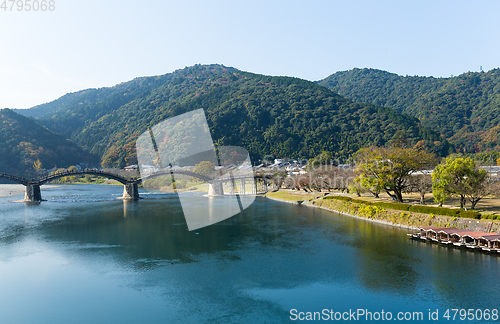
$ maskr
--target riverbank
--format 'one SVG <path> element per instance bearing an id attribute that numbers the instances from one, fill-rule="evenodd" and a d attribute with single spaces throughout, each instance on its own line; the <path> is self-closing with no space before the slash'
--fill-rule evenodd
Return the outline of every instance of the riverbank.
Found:
<path id="1" fill-rule="evenodd" d="M 402 211 L 393 209 L 367 205 L 350 201 L 345 201 L 334 199 L 324 199 L 323 194 L 304 194 L 290 193 L 281 191 L 274 193 L 267 193 L 266 197 L 274 200 L 318 208 L 342 214 L 343 215 L 386 225 L 394 226 L 409 229 L 415 229 L 422 226 L 449 227 L 455 227 L 461 229 L 467 229 L 473 231 L 496 232 L 500 231 L 500 221 L 494 220 L 481 220 L 455 217 L 422 213 L 410 211 Z"/>

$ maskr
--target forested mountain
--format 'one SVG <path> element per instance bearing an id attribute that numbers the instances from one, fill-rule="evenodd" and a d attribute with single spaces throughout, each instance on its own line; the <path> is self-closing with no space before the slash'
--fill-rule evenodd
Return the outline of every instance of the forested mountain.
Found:
<path id="1" fill-rule="evenodd" d="M 137 98 L 138 96 L 146 94 L 153 89 L 163 84 L 171 78 L 171 73 L 163 76 L 147 77 L 142 77 L 110 87 L 106 87 L 97 89 L 87 89 L 73 93 L 69 93 L 54 101 L 27 109 L 22 109 L 14 110 L 18 113 L 28 117 L 34 117 L 53 130 L 69 138 L 78 134 L 83 130 L 84 126 L 115 110 Z"/>
<path id="2" fill-rule="evenodd" d="M 417 119 L 401 114 L 391 109 L 367 104 L 354 103 L 315 83 L 295 78 L 265 76 L 240 71 L 219 65 L 198 65 L 161 76 L 137 79 L 114 87 L 81 91 L 64 100 L 60 99 L 60 106 L 54 102 L 45 105 L 50 108 L 50 114 L 38 117 L 37 121 L 52 130 L 68 136 L 77 143 L 102 157 L 102 164 L 106 166 L 122 166 L 135 163 L 135 141 L 139 135 L 152 126 L 167 118 L 204 107 L 214 140 L 220 145 L 244 146 L 255 160 L 269 154 L 280 157 L 310 158 L 326 150 L 333 151 L 338 158 L 346 158 L 360 147 L 373 144 L 383 145 L 397 138 L 408 138 L 410 143 L 421 145 L 444 156 L 450 151 L 449 143 L 432 130 L 422 127 Z"/>
<path id="3" fill-rule="evenodd" d="M 0 172 L 28 176 L 33 175 L 34 171 L 33 165 L 35 161 L 40 160 L 41 167 L 50 168 L 57 166 L 66 166 L 78 164 L 83 162 L 94 163 L 98 162 L 97 158 L 83 151 L 79 146 L 60 135 L 54 133 L 39 125 L 34 121 L 18 114 L 8 109 L 2 109 L 0 112 Z"/>
<path id="4" fill-rule="evenodd" d="M 383 71 L 372 69 L 354 69 L 349 71 L 338 72 L 317 83 L 333 91 L 356 102 L 370 103 L 392 108 L 402 113 L 406 113 L 419 119 L 423 125 L 439 131 L 453 141 L 461 151 L 474 152 L 491 149 L 500 150 L 500 144 L 498 130 L 500 123 L 500 69 L 495 69 L 487 72 L 465 73 L 458 76 L 447 78 L 441 78 L 410 76 L 401 76 Z"/>

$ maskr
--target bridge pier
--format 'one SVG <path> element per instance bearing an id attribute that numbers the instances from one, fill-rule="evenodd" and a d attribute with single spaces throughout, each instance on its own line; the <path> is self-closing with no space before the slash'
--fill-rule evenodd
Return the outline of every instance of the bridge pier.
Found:
<path id="1" fill-rule="evenodd" d="M 36 184 L 27 184 L 26 187 L 25 196 L 24 201 L 29 202 L 38 202 L 42 201 L 41 193 L 40 189 L 40 185 Z"/>
<path id="2" fill-rule="evenodd" d="M 231 195 L 235 195 L 235 192 L 234 181 L 232 178 L 229 182 L 228 180 L 229 190 L 229 194 Z"/>
<path id="3" fill-rule="evenodd" d="M 124 187 L 123 196 L 119 198 L 121 199 L 126 200 L 139 200 L 138 186 L 137 182 L 129 182 L 125 184 Z"/>
<path id="4" fill-rule="evenodd" d="M 208 196 L 219 196 L 224 195 L 223 186 L 222 182 L 212 182 L 214 183 L 209 183 L 209 187 Z"/>
<path id="5" fill-rule="evenodd" d="M 240 178 L 240 186 L 239 195 L 244 195 L 246 194 L 246 190 L 245 186 L 246 182 L 246 179 L 242 178 L 241 180 Z"/>

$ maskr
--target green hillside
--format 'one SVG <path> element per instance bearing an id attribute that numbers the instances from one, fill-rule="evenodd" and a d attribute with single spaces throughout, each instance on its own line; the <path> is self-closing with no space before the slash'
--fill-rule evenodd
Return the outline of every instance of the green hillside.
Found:
<path id="1" fill-rule="evenodd" d="M 372 69 L 354 69 L 349 71 L 338 72 L 318 82 L 320 84 L 345 97 L 357 102 L 371 103 L 392 108 L 402 113 L 406 113 L 419 119 L 423 125 L 439 131 L 454 142 L 459 148 L 471 152 L 496 148 L 500 150 L 497 132 L 491 135 L 491 129 L 500 124 L 500 69 L 495 69 L 487 72 L 465 73 L 458 76 L 447 78 L 441 78 L 410 76 L 401 76 L 383 71 Z"/>
<path id="2" fill-rule="evenodd" d="M 142 88 L 135 84 L 136 80 L 121 84 L 131 95 L 123 105 L 118 99 L 125 94 L 120 90 L 107 97 L 110 88 L 93 89 L 93 96 L 102 98 L 86 103 L 77 96 L 71 99 L 73 103 L 70 110 L 59 108 L 54 103 L 51 116 L 46 115 L 37 119 L 52 130 L 66 135 L 83 147 L 102 157 L 102 164 L 106 166 L 122 166 L 135 162 L 135 140 L 145 130 L 165 119 L 194 109 L 205 108 L 213 139 L 220 145 L 236 145 L 245 147 L 255 160 L 270 154 L 281 157 L 310 158 L 324 150 L 331 150 L 338 158 L 346 158 L 360 147 L 373 144 L 383 145 L 399 137 L 407 138 L 414 144 L 422 140 L 420 144 L 444 156 L 450 151 L 449 144 L 435 132 L 421 126 L 417 119 L 399 113 L 391 109 L 367 104 L 354 103 L 315 83 L 295 78 L 257 75 L 218 65 L 198 65 L 162 76 L 142 78 L 141 82 L 152 86 Z"/>
<path id="3" fill-rule="evenodd" d="M 85 162 L 90 163 L 95 163 L 99 160 L 85 152 L 79 146 L 59 135 L 55 134 L 47 129 L 39 125 L 34 121 L 18 114 L 8 109 L 2 109 L 0 112 L 0 172 L 15 174 L 27 177 L 34 175 L 34 170 L 33 165 L 35 161 L 40 160 L 43 168 L 52 168 L 56 166 L 65 167 Z"/>
<path id="4" fill-rule="evenodd" d="M 128 82 L 121 83 L 112 87 L 107 87 L 96 89 L 87 89 L 73 93 L 69 93 L 54 101 L 27 109 L 14 110 L 18 113 L 28 117 L 34 117 L 53 130 L 69 138 L 74 136 L 81 132 L 86 125 L 132 101 L 141 95 L 144 95 L 153 89 L 163 84 L 171 78 L 171 74 L 162 76 L 137 78 Z"/>

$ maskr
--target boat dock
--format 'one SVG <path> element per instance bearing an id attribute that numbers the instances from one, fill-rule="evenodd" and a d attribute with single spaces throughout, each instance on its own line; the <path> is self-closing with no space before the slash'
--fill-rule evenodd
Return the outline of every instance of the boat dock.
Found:
<path id="1" fill-rule="evenodd" d="M 417 231 L 412 234 L 408 234 L 411 238 L 416 239 L 443 244 L 444 245 L 460 247 L 464 247 L 473 250 L 478 250 L 487 252 L 500 253 L 500 234 L 496 233 L 488 233 L 481 231 L 472 231 L 463 229 L 440 227 L 419 227 Z"/>

